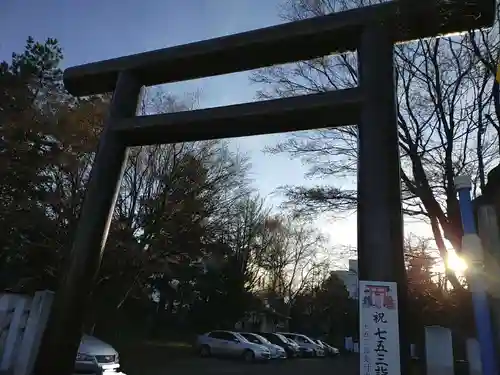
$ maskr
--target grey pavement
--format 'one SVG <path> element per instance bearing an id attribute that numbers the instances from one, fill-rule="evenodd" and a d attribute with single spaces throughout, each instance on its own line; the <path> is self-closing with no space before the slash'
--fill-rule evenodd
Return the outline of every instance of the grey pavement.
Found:
<path id="1" fill-rule="evenodd" d="M 323 359 L 301 359 L 278 361 L 273 361 L 266 363 L 254 363 L 250 364 L 239 361 L 218 359 L 205 359 L 193 357 L 166 362 L 163 368 L 149 369 L 141 375 L 221 375 L 226 374 L 249 375 L 293 375 L 326 374 L 359 375 L 359 369 L 358 358 L 354 357 L 333 359 L 329 358 Z M 127 375 L 139 375 L 141 374 L 129 373 L 127 371 Z"/>

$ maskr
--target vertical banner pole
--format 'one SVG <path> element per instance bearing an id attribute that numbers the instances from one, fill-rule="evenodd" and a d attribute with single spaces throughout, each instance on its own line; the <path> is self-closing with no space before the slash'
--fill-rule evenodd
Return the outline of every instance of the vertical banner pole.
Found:
<path id="1" fill-rule="evenodd" d="M 482 368 L 483 375 L 498 375 L 497 364 L 493 336 L 493 332 L 484 276 L 484 270 L 483 251 L 481 241 L 476 232 L 474 217 L 470 193 L 471 193 L 471 181 L 469 176 L 457 176 L 455 180 L 455 186 L 458 192 L 462 223 L 464 234 L 462 240 L 462 252 L 466 257 L 469 264 L 469 269 L 467 273 L 467 278 L 470 286 L 476 323 L 477 336 L 480 345 Z"/>

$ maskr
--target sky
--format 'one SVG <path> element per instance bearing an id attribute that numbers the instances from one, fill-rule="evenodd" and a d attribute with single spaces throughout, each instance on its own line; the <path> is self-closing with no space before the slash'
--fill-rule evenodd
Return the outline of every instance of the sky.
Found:
<path id="1" fill-rule="evenodd" d="M 43 1 L 27 0 L 2 0 L 2 10 L 0 16 L 0 60 L 8 60 L 14 51 L 21 52 L 28 36 L 33 36 L 35 40 L 42 41 L 49 37 L 57 38 L 63 48 L 64 56 L 63 68 L 76 65 L 222 36 L 277 24 L 282 22 L 279 17 L 280 0 L 140 0 L 47 0 Z M 285 155 L 271 155 L 261 152 L 265 146 L 271 146 L 284 139 L 285 135 L 271 135 L 236 139 L 231 141 L 231 146 L 249 155 L 252 162 L 252 175 L 256 188 L 276 207 L 283 198 L 273 192 L 281 185 L 310 185 L 315 183 L 304 179 L 304 174 L 307 170 L 299 160 L 291 160 Z M 184 93 L 200 92 L 200 108 L 213 107 L 254 101 L 257 87 L 249 82 L 247 72 L 169 85 L 165 88 L 170 92 L 181 97 Z M 350 215 L 342 219 L 321 218 L 317 222 L 318 227 L 330 236 L 332 244 L 356 245 L 356 215 Z M 429 236 L 428 228 L 425 224 L 407 223 L 406 232 Z"/>

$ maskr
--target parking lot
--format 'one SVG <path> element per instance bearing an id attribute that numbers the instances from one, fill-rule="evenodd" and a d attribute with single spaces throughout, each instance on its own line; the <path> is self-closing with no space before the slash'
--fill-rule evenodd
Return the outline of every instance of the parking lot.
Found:
<path id="1" fill-rule="evenodd" d="M 144 375 L 213 375 L 221 374 L 256 375 L 286 375 L 322 374 L 333 373 L 351 375 L 349 374 L 358 375 L 358 358 L 354 357 L 330 359 L 301 359 L 277 361 L 271 361 L 267 363 L 254 363 L 250 364 L 234 360 L 215 359 L 211 358 L 205 359 L 193 357 L 171 361 L 162 368 L 151 369 L 147 374 L 143 372 Z M 140 374 L 126 371 L 127 375 L 138 375 Z"/>

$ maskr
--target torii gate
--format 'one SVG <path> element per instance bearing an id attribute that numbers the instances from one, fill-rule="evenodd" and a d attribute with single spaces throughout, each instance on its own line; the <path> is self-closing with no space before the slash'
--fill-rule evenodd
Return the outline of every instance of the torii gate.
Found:
<path id="1" fill-rule="evenodd" d="M 275 133 L 358 124 L 359 157 L 358 182 L 358 248 L 360 280 L 395 281 L 398 285 L 400 320 L 401 374 L 407 374 L 408 348 L 405 331 L 405 303 L 406 285 L 403 255 L 403 221 L 401 209 L 400 170 L 393 57 L 393 44 L 423 38 L 491 26 L 494 22 L 495 0 L 399 0 L 209 40 L 69 68 L 64 73 L 64 84 L 69 93 L 78 96 L 114 92 L 108 119 L 102 133 L 65 276 L 57 292 L 35 367 L 35 374 L 67 375 L 72 372 L 81 334 L 83 317 L 100 263 L 127 154 L 127 148 L 131 146 L 180 142 Z M 360 85 L 355 88 L 297 97 L 183 112 L 148 116 L 136 116 L 136 109 L 142 87 L 236 72 L 358 50 Z"/>

